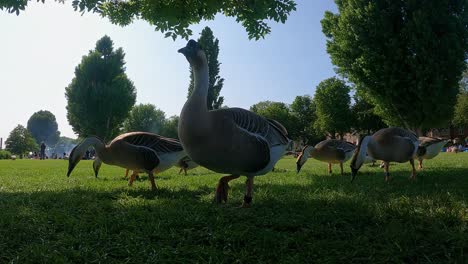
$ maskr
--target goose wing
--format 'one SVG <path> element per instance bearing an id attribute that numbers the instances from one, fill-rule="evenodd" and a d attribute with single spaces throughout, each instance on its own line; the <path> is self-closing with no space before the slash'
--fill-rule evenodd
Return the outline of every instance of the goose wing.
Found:
<path id="1" fill-rule="evenodd" d="M 431 137 L 419 137 L 420 146 L 423 147 L 427 147 L 434 144 L 444 141 L 444 139 L 435 138 Z"/>
<path id="2" fill-rule="evenodd" d="M 272 119 L 267 119 L 260 116 L 250 111 L 240 108 L 231 108 L 227 109 L 221 109 L 212 111 L 213 114 L 217 115 L 221 115 L 225 118 L 232 120 L 239 129 L 243 130 L 256 137 L 260 137 L 267 141 L 269 146 L 284 145 L 289 143 L 288 133 L 285 127 L 277 121 Z"/>
<path id="3" fill-rule="evenodd" d="M 353 144 L 349 142 L 341 140 L 339 140 L 336 144 L 336 148 L 340 150 L 341 150 L 346 153 L 351 152 L 353 152 L 356 148 L 357 147 Z"/>
<path id="4" fill-rule="evenodd" d="M 132 132 L 126 133 L 121 135 L 114 139 L 111 143 L 116 141 L 121 140 L 133 145 L 144 147 L 146 147 L 155 151 L 158 153 L 167 153 L 178 152 L 183 150 L 182 146 L 178 140 L 169 138 L 163 137 L 159 135 L 147 132 Z"/>
<path id="5" fill-rule="evenodd" d="M 346 157 L 347 153 L 352 152 L 356 149 L 356 146 L 346 141 L 341 140 L 329 139 L 330 140 L 325 140 L 318 143 L 315 147 L 315 149 L 318 149 L 322 156 L 326 158 L 331 159 L 344 160 Z"/>

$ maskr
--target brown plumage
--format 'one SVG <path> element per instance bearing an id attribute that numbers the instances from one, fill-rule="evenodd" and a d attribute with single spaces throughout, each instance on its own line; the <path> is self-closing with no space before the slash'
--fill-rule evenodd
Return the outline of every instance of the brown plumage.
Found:
<path id="1" fill-rule="evenodd" d="M 120 135 L 113 140 L 106 146 L 103 141 L 96 137 L 89 137 L 85 139 L 72 150 L 69 160 L 69 167 L 67 175 L 68 177 L 81 159 L 85 151 L 92 145 L 95 149 L 98 157 L 93 164 L 96 178 L 102 161 L 110 165 L 120 166 L 124 168 L 148 173 L 150 180 L 152 189 L 156 189 L 153 173 L 157 173 L 166 170 L 172 166 L 182 157 L 186 155 L 181 145 L 177 140 L 163 137 L 155 134 L 144 132 L 133 132 Z"/>
<path id="2" fill-rule="evenodd" d="M 305 146 L 302 150 L 298 157 L 296 162 L 297 168 L 297 173 L 298 173 L 309 157 L 309 156 L 320 161 L 327 162 L 328 164 L 328 172 L 332 174 L 331 164 L 334 163 L 340 164 L 341 173 L 343 176 L 343 163 L 350 159 L 356 148 L 356 146 L 346 141 L 333 139 L 329 139 L 320 142 L 313 147 L 311 146 Z"/>
<path id="3" fill-rule="evenodd" d="M 284 153 L 286 148 L 290 141 L 287 136 L 287 131 L 278 121 L 268 120 L 252 112 L 238 108 L 221 109 L 212 111 L 207 110 L 208 80 L 208 66 L 205 54 L 196 41 L 190 40 L 185 47 L 179 50 L 188 60 L 193 70 L 195 86 L 193 92 L 185 104 L 181 112 L 179 124 L 179 137 L 184 148 L 192 160 L 198 164 L 216 172 L 231 174 L 220 179 L 216 193 L 216 202 L 227 201 L 228 182 L 243 175 L 247 176 L 247 190 L 244 200 L 244 206 L 248 206 L 251 201 L 253 176 L 265 174 L 271 170 L 275 164 Z"/>
<path id="4" fill-rule="evenodd" d="M 426 159 L 431 159 L 437 156 L 441 151 L 443 147 L 447 144 L 449 140 L 445 139 L 429 137 L 419 137 L 419 142 L 420 142 L 417 153 L 417 158 L 419 162 L 419 166 L 418 164 L 419 169 L 423 169 L 423 160 Z"/>
<path id="5" fill-rule="evenodd" d="M 412 174 L 411 178 L 414 179 L 416 176 L 414 165 L 414 158 L 419 144 L 418 137 L 413 132 L 397 127 L 393 127 L 389 128 L 385 128 L 378 131 L 371 136 L 367 136 L 360 140 L 357 151 L 355 153 L 351 161 L 352 177 L 353 181 L 357 173 L 357 172 L 364 162 L 366 154 L 376 160 L 381 160 L 384 162 L 385 176 L 385 180 L 389 181 L 389 162 L 397 162 L 401 163 L 410 161 L 412 168 Z"/>

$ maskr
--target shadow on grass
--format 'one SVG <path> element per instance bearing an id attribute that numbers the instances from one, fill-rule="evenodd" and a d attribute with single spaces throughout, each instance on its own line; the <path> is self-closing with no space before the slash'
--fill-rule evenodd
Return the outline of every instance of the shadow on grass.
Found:
<path id="1" fill-rule="evenodd" d="M 0 193 L 0 238 L 0 262 L 16 261 L 20 263 L 37 262 L 174 262 L 192 263 L 199 262 L 247 262 L 264 263 L 281 262 L 378 263 L 401 262 L 412 263 L 423 262 L 444 263 L 464 261 L 467 247 L 466 208 L 459 204 L 460 197 L 442 202 L 446 195 L 436 190 L 417 188 L 421 182 L 400 184 L 399 179 L 389 184 L 375 183 L 364 174 L 361 182 L 351 184 L 340 176 L 305 178 L 306 182 L 302 185 L 259 182 L 255 187 L 254 207 L 249 209 L 238 209 L 244 188 L 243 181 L 234 184 L 228 206 L 217 206 L 212 203 L 213 188 L 202 187 L 195 190 L 159 188 L 156 193 L 146 190 L 114 189 L 110 191 L 98 191 L 79 188 L 60 191 L 47 191 L 27 193 Z M 410 186 L 406 190 L 400 186 Z"/>

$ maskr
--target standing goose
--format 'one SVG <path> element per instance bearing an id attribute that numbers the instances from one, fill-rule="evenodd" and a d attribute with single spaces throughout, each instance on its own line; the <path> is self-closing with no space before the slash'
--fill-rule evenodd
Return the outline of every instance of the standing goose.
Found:
<path id="1" fill-rule="evenodd" d="M 133 170 L 135 175 L 135 171 L 142 171 L 148 173 L 152 190 L 156 189 L 153 174 L 161 172 L 173 166 L 178 160 L 186 155 L 180 143 L 176 140 L 145 132 L 131 132 L 119 136 L 106 146 L 103 141 L 96 137 L 89 137 L 85 139 L 73 149 L 70 155 L 68 171 L 67 176 L 69 176 L 82 157 L 85 152 L 90 146 L 94 147 L 100 160 L 105 163 L 110 165 L 114 165 Z M 96 177 L 100 166 L 99 162 L 95 165 L 93 162 L 93 166 Z"/>
<path id="2" fill-rule="evenodd" d="M 329 139 L 320 142 L 314 146 L 305 146 L 298 157 L 296 162 L 297 168 L 297 173 L 299 173 L 302 167 L 305 163 L 309 157 L 309 156 L 320 161 L 327 162 L 328 164 L 328 171 L 331 175 L 332 171 L 332 163 L 340 163 L 341 175 L 343 175 L 343 163 L 350 159 L 355 151 L 356 147 L 355 145 L 346 141 L 333 139 Z"/>
<path id="3" fill-rule="evenodd" d="M 420 141 L 419 147 L 417 153 L 417 157 L 419 162 L 418 167 L 419 169 L 423 169 L 423 159 L 431 159 L 437 156 L 441 151 L 443 147 L 447 144 L 449 140 L 429 137 L 419 137 L 419 143 Z"/>
<path id="4" fill-rule="evenodd" d="M 244 197 L 243 207 L 250 206 L 252 199 L 253 180 L 254 176 L 265 174 L 269 172 L 284 153 L 290 141 L 286 130 L 278 121 L 268 120 L 252 112 L 239 108 L 233 108 L 214 110 L 209 111 L 207 107 L 207 101 L 209 78 L 207 59 L 204 52 L 196 41 L 190 40 L 185 47 L 179 50 L 187 59 L 193 69 L 195 86 L 192 94 L 188 99 L 181 112 L 179 126 L 179 138 L 188 155 L 194 162 L 215 172 L 229 174 L 220 179 L 216 189 L 215 200 L 219 203 L 227 200 L 229 187 L 228 182 L 243 175 L 247 177 L 246 186 L 246 193 Z"/>
<path id="5" fill-rule="evenodd" d="M 418 137 L 413 132 L 397 127 L 393 127 L 391 128 L 385 128 L 378 131 L 371 136 L 364 137 L 360 142 L 357 150 L 353 156 L 350 167 L 352 171 L 352 181 L 353 181 L 358 171 L 364 162 L 365 161 L 366 153 L 372 158 L 378 160 L 382 160 L 384 164 L 385 177 L 385 181 L 389 181 L 389 162 L 396 162 L 403 163 L 409 161 L 412 167 L 412 172 L 411 179 L 415 179 L 416 175 L 416 171 L 414 165 L 414 160 L 419 144 Z"/>

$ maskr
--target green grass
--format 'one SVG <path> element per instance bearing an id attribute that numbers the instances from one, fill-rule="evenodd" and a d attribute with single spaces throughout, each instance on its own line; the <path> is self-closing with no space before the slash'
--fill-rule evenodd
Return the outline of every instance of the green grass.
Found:
<path id="1" fill-rule="evenodd" d="M 237 208 L 242 202 L 245 178 L 232 181 L 228 204 L 221 206 L 213 204 L 214 189 L 220 175 L 200 168 L 190 171 L 188 176 L 178 175 L 176 169 L 167 170 L 156 178 L 158 192 L 151 192 L 146 176 L 129 188 L 123 179 L 124 169 L 103 165 L 99 179 L 94 179 L 91 162 L 82 161 L 70 177 L 66 177 L 67 162 L 60 160 L 30 160 L 0 161 L 0 263 L 152 263 L 156 262 L 187 263 L 401 263 L 468 263 L 468 153 L 443 153 L 434 159 L 425 162 L 425 168 L 414 182 L 409 180 L 410 164 L 391 164 L 392 181 L 385 184 L 381 168 L 364 165 L 354 183 L 350 184 L 348 163 L 345 168 L 348 175 L 340 177 L 338 166 L 334 166 L 334 175 L 327 175 L 326 163 L 309 160 L 299 175 L 295 173 L 295 161 L 291 158 L 285 158 L 278 163 L 276 171 L 255 179 L 253 207 L 248 209 Z"/>

